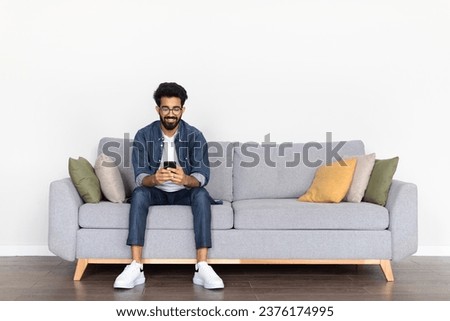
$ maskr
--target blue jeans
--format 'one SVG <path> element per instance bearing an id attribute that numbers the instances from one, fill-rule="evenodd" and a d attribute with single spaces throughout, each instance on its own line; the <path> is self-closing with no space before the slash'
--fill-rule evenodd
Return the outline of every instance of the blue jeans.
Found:
<path id="1" fill-rule="evenodd" d="M 136 245 L 143 246 L 144 242 L 149 206 L 158 205 L 190 205 L 192 209 L 194 225 L 194 231 L 196 248 L 211 248 L 211 205 L 212 199 L 207 191 L 202 187 L 189 189 L 185 189 L 175 192 L 166 192 L 154 187 L 147 187 L 141 186 L 134 189 L 131 200 L 131 206 L 129 218 L 129 232 L 127 241 L 127 245 Z"/>

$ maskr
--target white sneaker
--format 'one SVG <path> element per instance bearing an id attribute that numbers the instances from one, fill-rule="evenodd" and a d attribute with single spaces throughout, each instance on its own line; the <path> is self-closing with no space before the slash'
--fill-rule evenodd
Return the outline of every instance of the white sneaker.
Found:
<path id="1" fill-rule="evenodd" d="M 202 286 L 207 289 L 215 289 L 224 288 L 224 284 L 222 280 L 216 273 L 211 266 L 210 266 L 205 262 L 199 262 L 195 267 L 195 271 L 193 279 L 194 284 Z"/>
<path id="2" fill-rule="evenodd" d="M 140 264 L 133 260 L 131 264 L 127 265 L 123 271 L 116 279 L 114 283 L 114 288 L 123 288 L 130 289 L 138 285 L 145 283 L 145 278 L 143 270 L 143 264 Z"/>

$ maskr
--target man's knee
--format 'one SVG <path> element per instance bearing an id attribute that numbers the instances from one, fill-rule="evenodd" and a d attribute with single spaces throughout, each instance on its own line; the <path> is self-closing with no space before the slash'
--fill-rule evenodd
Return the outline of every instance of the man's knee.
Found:
<path id="1" fill-rule="evenodd" d="M 207 200 L 209 203 L 210 199 L 210 196 L 208 192 L 205 188 L 201 187 L 197 188 L 195 188 L 191 190 L 191 200 L 201 201 L 202 200 Z"/>
<path id="2" fill-rule="evenodd" d="M 146 191 L 146 188 L 142 186 L 139 186 L 135 188 L 132 193 L 132 199 L 136 199 L 145 198 L 147 195 L 148 191 Z"/>
<path id="3" fill-rule="evenodd" d="M 151 205 L 151 189 L 148 188 L 143 186 L 139 186 L 134 189 L 132 193 L 131 199 L 131 203 L 136 205 L 140 204 L 144 204 L 148 206 Z"/>

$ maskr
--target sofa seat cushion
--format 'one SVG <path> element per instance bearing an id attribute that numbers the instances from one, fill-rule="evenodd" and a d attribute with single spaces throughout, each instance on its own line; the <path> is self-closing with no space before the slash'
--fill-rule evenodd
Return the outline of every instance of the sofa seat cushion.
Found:
<path id="1" fill-rule="evenodd" d="M 97 204 L 84 204 L 80 207 L 79 214 L 79 224 L 81 228 L 128 229 L 128 224 L 130 204 L 126 203 L 115 203 L 103 201 Z M 147 229 L 193 229 L 193 220 L 191 206 L 169 205 L 163 206 L 150 206 L 147 221 Z M 233 227 L 233 215 L 231 203 L 224 201 L 222 205 L 211 205 L 212 215 L 211 221 L 212 229 L 229 229 Z"/>
<path id="2" fill-rule="evenodd" d="M 321 229 L 360 230 L 383 230 L 388 228 L 389 222 L 389 214 L 386 208 L 381 206 L 365 202 L 359 203 L 349 203 L 345 202 L 337 203 L 318 203 L 300 202 L 295 199 L 260 199 L 256 200 L 247 200 L 237 201 L 232 204 L 235 212 L 235 222 L 234 227 L 237 229 L 258 229 L 277 230 L 284 229 L 288 230 L 303 229 L 312 229 L 316 230 Z"/>

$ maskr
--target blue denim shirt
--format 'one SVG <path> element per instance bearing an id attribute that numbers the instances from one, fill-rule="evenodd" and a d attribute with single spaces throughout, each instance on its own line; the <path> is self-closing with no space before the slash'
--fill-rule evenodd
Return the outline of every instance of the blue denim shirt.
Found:
<path id="1" fill-rule="evenodd" d="M 201 131 L 182 120 L 180 120 L 177 134 L 174 141 L 179 165 L 183 168 L 186 175 L 191 175 L 197 178 L 203 187 L 208 183 L 210 175 L 208 152 L 208 145 Z M 136 180 L 138 183 L 138 177 L 154 174 L 159 168 L 163 152 L 164 140 L 159 119 L 139 130 L 136 134 L 133 143 L 132 161 Z"/>

